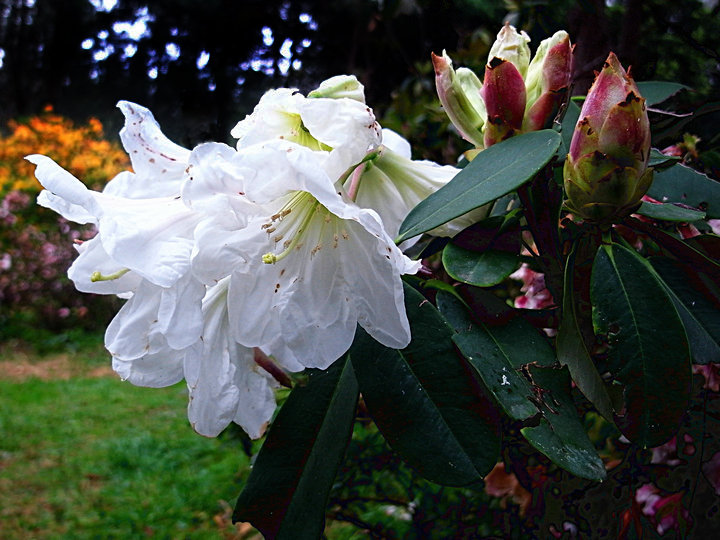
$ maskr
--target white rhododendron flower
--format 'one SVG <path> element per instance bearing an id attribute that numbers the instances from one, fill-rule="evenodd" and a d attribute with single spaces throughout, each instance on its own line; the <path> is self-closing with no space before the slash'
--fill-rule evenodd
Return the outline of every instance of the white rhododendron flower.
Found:
<path id="1" fill-rule="evenodd" d="M 201 196 L 203 180 L 234 172 L 236 183 L 228 185 L 227 197 L 248 200 L 262 210 L 242 228 L 226 227 L 231 222 L 221 210 L 219 219 L 211 216 L 198 227 L 194 272 L 209 285 L 231 275 L 228 296 L 230 325 L 236 340 L 249 347 L 265 346 L 283 363 L 295 362 L 306 367 L 326 368 L 350 347 L 358 323 L 380 342 L 390 347 L 403 348 L 410 342 L 410 331 L 404 308 L 401 274 L 415 272 L 420 266 L 403 255 L 386 232 L 378 215 L 347 200 L 337 191 L 334 179 L 328 176 L 324 167 L 330 156 L 284 140 L 277 139 L 243 149 L 232 155 L 220 144 L 205 144 L 194 150 L 189 173 L 193 186 L 184 188 L 183 195 Z M 218 202 L 218 207 L 224 210 L 233 205 Z M 219 188 L 215 181 L 207 191 Z"/>
<path id="2" fill-rule="evenodd" d="M 77 222 L 96 224 L 99 235 L 77 247 L 79 255 L 68 272 L 79 291 L 116 295 L 128 299 L 106 330 L 105 342 L 117 374 L 134 384 L 155 387 L 171 385 L 185 378 L 189 391 L 188 419 L 198 433 L 214 437 L 233 421 L 254 438 L 261 436 L 275 409 L 274 387 L 291 372 L 311 368 L 326 368 L 350 348 L 358 324 L 385 347 L 406 348 L 411 338 L 404 302 L 402 275 L 416 273 L 421 263 L 408 259 L 392 241 L 403 219 L 418 202 L 450 180 L 458 169 L 410 159 L 409 143 L 391 131 L 382 132 L 371 109 L 365 105 L 362 85 L 352 76 L 338 76 L 324 82 L 306 97 L 291 88 L 267 91 L 253 111 L 233 129 L 237 147 L 211 142 L 187 150 L 166 138 L 149 110 L 126 101 L 118 104 L 126 119 L 121 138 L 134 170 L 118 174 L 101 193 L 92 191 L 46 156 L 28 155 L 44 188 L 38 202 Z"/>

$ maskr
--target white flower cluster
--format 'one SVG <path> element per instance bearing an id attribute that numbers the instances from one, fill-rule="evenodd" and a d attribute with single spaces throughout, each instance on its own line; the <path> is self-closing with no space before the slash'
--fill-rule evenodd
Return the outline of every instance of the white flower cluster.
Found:
<path id="1" fill-rule="evenodd" d="M 364 100 L 363 88 L 353 76 L 332 77 L 306 97 L 291 89 L 271 90 L 263 96 L 255 110 L 232 130 L 238 147 L 205 142 L 190 151 L 166 139 L 149 110 L 126 101 L 118 104 L 126 120 L 120 136 L 134 168 L 113 178 L 102 192 L 93 191 L 46 156 L 32 155 L 26 159 L 37 165 L 36 176 L 45 188 L 37 202 L 73 221 L 97 225 L 98 236 L 77 246 L 79 254 L 68 274 L 80 291 L 121 296 L 128 299 L 106 331 L 105 345 L 112 355 L 113 369 L 123 378 L 139 386 L 164 387 L 185 379 L 189 389 L 189 420 L 197 433 L 213 437 L 234 421 L 253 438 L 261 436 L 275 409 L 273 372 L 280 368 L 293 372 L 309 367 L 324 369 L 349 349 L 358 324 L 386 347 L 403 348 L 411 341 L 400 275 L 415 273 L 420 266 L 402 253 L 392 240 L 405 216 L 421 200 L 455 176 L 456 168 L 411 160 L 407 141 L 381 128 Z"/>

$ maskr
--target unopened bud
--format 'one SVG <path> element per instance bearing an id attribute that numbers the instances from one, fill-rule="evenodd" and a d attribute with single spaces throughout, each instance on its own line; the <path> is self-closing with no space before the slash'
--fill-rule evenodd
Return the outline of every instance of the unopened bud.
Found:
<path id="1" fill-rule="evenodd" d="M 490 50 L 487 64 L 491 64 L 495 58 L 505 60 L 513 64 L 520 74 L 523 79 L 526 76 L 530 62 L 531 53 L 528 44 L 531 38 L 522 30 L 519 34 L 516 29 L 507 22 L 497 35 L 497 38 Z"/>
<path id="2" fill-rule="evenodd" d="M 605 221 L 624 218 L 637 207 L 652 181 L 652 170 L 647 167 L 650 148 L 650 128 L 645 102 L 632 78 L 625 71 L 614 54 L 610 53 L 602 70 L 598 75 L 586 98 L 573 134 L 569 152 L 564 167 L 564 182 L 567 198 L 566 205 L 574 213 L 590 221 Z"/>
<path id="3" fill-rule="evenodd" d="M 322 82 L 318 88 L 308 93 L 308 98 L 334 98 L 332 99 L 347 98 L 352 99 L 365 104 L 364 87 L 354 75 L 338 75 L 330 78 Z"/>
<path id="4" fill-rule="evenodd" d="M 439 98 L 447 115 L 462 137 L 477 147 L 483 147 L 483 137 L 481 131 L 485 122 L 486 115 L 484 105 L 480 96 L 481 84 L 478 78 L 471 70 L 462 68 L 456 72 L 453 68 L 451 58 L 443 51 L 442 56 L 438 56 L 433 53 L 432 58 L 436 76 L 436 86 Z"/>
<path id="5" fill-rule="evenodd" d="M 552 37 L 542 41 L 528 69 L 528 73 L 525 81 L 527 100 L 523 131 L 533 131 L 550 127 L 567 95 L 572 71 L 572 48 L 568 34 L 564 31 L 558 31 Z"/>

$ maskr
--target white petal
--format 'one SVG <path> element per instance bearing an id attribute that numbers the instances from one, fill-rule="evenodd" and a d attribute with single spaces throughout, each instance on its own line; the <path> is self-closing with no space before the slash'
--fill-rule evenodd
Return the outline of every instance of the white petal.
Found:
<path id="1" fill-rule="evenodd" d="M 257 212 L 252 204 L 244 195 L 248 178 L 256 177 L 256 172 L 243 166 L 243 162 L 237 159 L 237 152 L 229 146 L 218 143 L 206 143 L 195 147 L 190 157 L 186 180 L 182 188 L 182 198 L 187 207 L 205 214 L 212 215 L 214 219 L 225 222 L 229 226 L 239 228 L 244 226 L 247 217 Z"/>
<path id="2" fill-rule="evenodd" d="M 321 82 L 317 88 L 308 93 L 308 97 L 313 98 L 346 98 L 365 103 L 364 87 L 357 79 L 354 75 L 338 75 Z"/>
<path id="3" fill-rule="evenodd" d="M 247 266 L 248 260 L 246 256 L 247 248 L 246 241 L 247 233 L 244 228 L 227 227 L 226 223 L 208 219 L 199 224 L 195 231 L 196 244 L 192 259 L 192 272 L 198 279 L 208 286 L 212 286 L 238 269 Z M 255 226 L 259 229 L 260 225 Z"/>
<path id="4" fill-rule="evenodd" d="M 149 281 L 161 286 L 170 286 L 189 271 L 193 242 L 193 230 L 201 217 L 185 207 L 180 200 L 170 199 L 141 200 L 117 199 L 98 195 L 99 199 L 102 203 L 103 215 L 100 219 L 99 227 L 104 246 L 109 255 L 121 265 L 133 270 Z"/>
<path id="5" fill-rule="evenodd" d="M 199 338 L 203 325 L 202 310 L 201 312 L 202 299 L 205 293 L 205 287 L 188 273 L 171 288 L 163 288 L 157 314 L 158 324 L 158 331 L 162 332 L 171 348 L 179 350 L 187 347 L 194 343 Z"/>
<path id="6" fill-rule="evenodd" d="M 68 270 L 68 276 L 79 291 L 100 294 L 119 294 L 135 290 L 138 286 L 142 279 L 136 272 L 127 272 L 114 279 L 98 281 L 92 281 L 91 276 L 97 272 L 104 276 L 109 276 L 120 273 L 124 270 L 124 267 L 111 258 L 106 252 L 99 235 L 75 247 L 80 254 Z"/>
<path id="7" fill-rule="evenodd" d="M 173 385 L 183 379 L 183 364 L 184 352 L 168 348 L 164 348 L 153 354 L 148 354 L 130 361 L 126 361 L 113 357 L 112 362 L 113 370 L 123 379 L 137 386 L 159 388 Z"/>
<path id="8" fill-rule="evenodd" d="M 411 145 L 406 139 L 394 131 L 383 127 L 382 132 L 382 144 L 397 154 L 407 159 L 411 159 Z"/>
<path id="9" fill-rule="evenodd" d="M 274 342 L 273 352 L 283 346 L 293 353 L 296 361 L 307 367 L 325 368 L 349 349 L 358 323 L 383 344 L 397 348 L 405 347 L 410 340 L 409 327 L 404 309 L 401 273 L 416 271 L 419 265 L 403 256 L 382 229 L 379 219 L 374 213 L 354 207 L 354 219 L 342 220 L 326 211 L 317 213 L 310 222 L 303 219 L 304 229 L 301 246 L 273 264 L 256 267 L 245 273 L 237 272 L 232 276 L 229 297 L 231 307 L 230 323 L 237 340 L 247 346 L 265 346 Z M 266 245 L 247 255 L 250 261 L 258 260 L 263 250 L 272 252 L 273 242 L 266 239 Z M 353 206 L 346 213 L 352 214 Z M 262 241 L 257 238 L 254 246 Z"/>
<path id="10" fill-rule="evenodd" d="M 105 346 L 116 359 L 128 361 L 155 354 L 167 348 L 179 350 L 192 344 L 199 339 L 202 328 L 201 299 L 204 289 L 199 282 L 187 277 L 175 288 L 162 288 L 143 280 L 135 293 L 120 310 L 107 328 L 105 336 Z"/>
<path id="11" fill-rule="evenodd" d="M 205 326 L 201 344 L 190 349 L 185 359 L 185 375 L 190 393 L 188 416 L 191 424 L 198 433 L 207 436 L 217 436 L 232 420 L 241 425 L 251 438 L 259 438 L 275 409 L 275 398 L 271 387 L 272 379 L 255 364 L 253 350 L 235 343 L 230 336 L 228 323 L 227 280 L 210 290 L 203 303 Z"/>
<path id="12" fill-rule="evenodd" d="M 324 144 L 332 148 L 325 168 L 328 175 L 335 181 L 350 167 L 360 162 L 365 155 L 381 143 L 381 129 L 371 109 L 362 103 L 348 98 L 336 99 L 320 98 L 318 99 L 306 99 L 301 103 L 300 112 L 303 123 L 313 137 Z"/>
<path id="13" fill-rule="evenodd" d="M 60 213 L 68 219 L 73 220 L 79 219 L 81 223 L 87 223 L 93 221 L 90 216 L 97 216 L 99 212 L 92 192 L 77 178 L 46 156 L 35 154 L 25 157 L 28 161 L 36 165 L 35 175 L 38 180 L 50 193 L 39 199 L 39 203 Z"/>
<path id="14" fill-rule="evenodd" d="M 127 152 L 130 157 L 134 173 L 122 173 L 109 182 L 104 191 L 108 194 L 131 198 L 150 198 L 178 195 L 190 152 L 186 149 L 169 140 L 162 132 L 158 124 L 149 110 L 139 105 L 126 101 L 121 101 L 117 104 L 125 117 L 125 124 L 120 133 L 120 137 Z"/>
<path id="15" fill-rule="evenodd" d="M 299 94 L 296 89 L 281 88 L 268 91 L 261 97 L 252 114 L 247 116 L 232 129 L 231 135 L 238 139 L 237 144 L 238 149 L 287 135 L 298 125 L 298 103 L 306 98 Z"/>
<path id="16" fill-rule="evenodd" d="M 81 206 L 73 204 L 45 189 L 41 191 L 37 198 L 37 203 L 41 206 L 48 208 L 58 213 L 68 220 L 80 224 L 96 224 L 97 220 L 95 216 L 91 214 Z"/>
<path id="17" fill-rule="evenodd" d="M 105 335 L 105 346 L 113 357 L 123 360 L 131 360 L 156 353 L 164 349 L 167 345 L 166 340 L 158 330 L 157 312 L 162 293 L 161 288 L 144 281 L 138 288 L 136 293 L 126 302 L 108 326 Z"/>

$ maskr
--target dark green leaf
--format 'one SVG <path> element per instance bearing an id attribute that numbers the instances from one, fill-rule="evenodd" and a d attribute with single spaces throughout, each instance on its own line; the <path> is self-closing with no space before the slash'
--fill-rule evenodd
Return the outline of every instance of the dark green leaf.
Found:
<path id="1" fill-rule="evenodd" d="M 506 413 L 515 420 L 525 420 L 537 414 L 539 410 L 532 402 L 533 393 L 529 382 L 515 370 L 514 364 L 520 359 L 511 359 L 507 351 L 493 336 L 483 324 L 472 325 L 470 330 L 454 335 L 453 340 L 465 357 L 475 369 L 487 388 Z M 522 360 L 529 362 L 533 360 L 527 357 Z"/>
<path id="2" fill-rule="evenodd" d="M 482 298 L 486 299 L 490 297 L 498 300 L 507 311 L 505 315 L 497 310 L 496 306 L 490 306 L 490 310 L 499 315 L 499 320 L 492 317 L 486 328 L 493 338 L 504 351 L 515 369 L 521 368 L 527 363 L 532 362 L 545 366 L 552 365 L 555 361 L 555 356 L 552 348 L 545 337 L 524 317 L 528 314 L 542 313 L 542 310 L 519 310 L 509 307 L 488 291 L 472 287 L 459 286 L 450 294 L 443 292 L 438 293 L 436 298 L 438 309 L 446 320 L 450 323 L 457 333 L 461 333 L 472 330 L 474 325 L 482 322 L 488 312 L 477 318 L 477 310 L 470 314 L 473 305 L 477 305 L 477 296 L 469 294 L 468 289 L 485 293 Z M 463 298 L 470 299 L 470 304 L 466 303 Z"/>
<path id="3" fill-rule="evenodd" d="M 686 243 L 696 251 L 699 251 L 707 257 L 716 261 L 720 261 L 720 236 L 713 234 L 703 234 L 686 239 Z"/>
<path id="4" fill-rule="evenodd" d="M 567 365 L 573 380 L 579 389 L 596 408 L 607 420 L 612 421 L 612 404 L 604 383 L 591 357 L 579 326 L 576 311 L 576 290 L 573 279 L 575 254 L 574 249 L 567 260 L 564 277 L 563 311 L 562 318 L 556 341 L 558 359 L 561 365 Z"/>
<path id="5" fill-rule="evenodd" d="M 594 322 L 598 335 L 606 337 L 609 347 L 609 363 L 613 376 L 624 385 L 624 409 L 616 417 L 617 424 L 628 439 L 646 447 L 652 447 L 666 442 L 677 430 L 679 422 L 687 406 L 691 380 L 690 355 L 685 331 L 671 299 L 651 266 L 635 252 L 616 244 L 602 245 L 597 253 L 592 270 L 591 289 Z"/>
<path id="6" fill-rule="evenodd" d="M 714 235 L 703 235 L 689 239 L 685 241 L 665 232 L 659 228 L 634 218 L 629 218 L 625 221 L 629 226 L 646 234 L 675 257 L 691 265 L 697 270 L 711 276 L 720 275 L 720 261 L 713 257 L 717 246 Z"/>
<path id="7" fill-rule="evenodd" d="M 470 363 L 475 367 L 483 382 L 509 417 L 518 420 L 525 420 L 540 412 L 531 402 L 532 392 L 528 382 L 513 369 L 502 355 L 502 351 L 495 347 L 487 334 L 483 334 L 481 329 L 474 332 L 455 335 L 453 339 Z"/>
<path id="8" fill-rule="evenodd" d="M 458 297 L 456 292 L 439 291 L 436 296 L 437 308 L 451 327 L 458 333 L 470 330 L 474 324 L 469 313 L 468 308 L 462 300 Z"/>
<path id="9" fill-rule="evenodd" d="M 663 102 L 678 92 L 683 89 L 688 89 L 688 87 L 679 83 L 662 81 L 645 81 L 637 83 L 641 96 L 645 98 L 647 106 L 655 105 Z"/>
<path id="10" fill-rule="evenodd" d="M 655 148 L 651 148 L 650 156 L 648 166 L 656 168 L 656 171 L 660 169 L 665 168 L 681 160 L 683 158 L 676 156 L 669 156 L 662 154 L 659 150 Z"/>
<path id="11" fill-rule="evenodd" d="M 543 417 L 538 425 L 521 429 L 522 435 L 538 450 L 544 454 L 553 462 L 576 476 L 592 480 L 602 480 L 607 476 L 604 465 L 588 436 L 579 418 L 570 393 L 570 379 L 567 369 L 540 368 L 530 365 L 529 370 L 533 381 L 539 389 Z"/>
<path id="12" fill-rule="evenodd" d="M 365 402 L 376 424 L 392 448 L 427 479 L 441 484 L 457 486 L 477 482 L 493 468 L 500 452 L 499 425 L 496 411 L 490 407 L 485 407 L 462 360 L 455 352 L 450 339 L 453 331 L 434 306 L 415 290 L 405 286 L 405 299 L 413 340 L 405 350 L 395 350 L 384 347 L 359 328 L 350 354 Z"/>
<path id="13" fill-rule="evenodd" d="M 398 242 L 433 229 L 476 208 L 488 203 L 516 189 L 529 180 L 549 162 L 555 154 L 560 143 L 560 135 L 553 130 L 542 130 L 513 137 L 480 152 L 470 164 L 459 172 L 449 183 L 423 201 L 411 211 L 401 226 Z"/>
<path id="14" fill-rule="evenodd" d="M 491 249 L 483 252 L 470 251 L 451 243 L 447 245 L 443 251 L 442 260 L 444 266 L 449 275 L 458 281 L 481 287 L 488 287 L 500 283 L 518 267 L 518 255 L 510 252 Z"/>
<path id="15" fill-rule="evenodd" d="M 699 277 L 679 263 L 666 258 L 655 257 L 649 261 L 660 276 L 675 305 L 682 320 L 687 334 L 693 361 L 700 364 L 720 361 L 720 310 L 717 305 L 710 301 L 707 293 L 702 290 L 702 282 L 698 283 Z"/>
<path id="16" fill-rule="evenodd" d="M 661 202 L 668 202 L 681 203 L 705 211 L 708 218 L 720 218 L 720 183 L 703 174 L 683 165 L 678 164 L 662 171 L 656 171 L 651 187 L 648 191 L 648 195 Z"/>
<path id="17" fill-rule="evenodd" d="M 670 203 L 658 204 L 642 201 L 640 208 L 635 212 L 641 215 L 654 219 L 677 222 L 691 222 L 704 219 L 706 214 L 701 211 L 675 205 Z"/>
<path id="18" fill-rule="evenodd" d="M 519 310 L 511 307 L 491 292 L 480 288 L 461 285 L 456 288 L 465 302 L 469 307 L 475 321 L 483 324 L 494 340 L 504 352 L 503 354 L 508 358 L 513 368 L 519 369 L 525 364 L 533 362 L 539 365 L 548 366 L 554 364 L 556 360 L 554 351 L 542 332 L 525 319 L 525 314 L 543 313 L 544 310 Z"/>
<path id="19" fill-rule="evenodd" d="M 259 453 L 246 485 L 237 502 L 233 517 L 234 521 L 250 521 L 266 538 L 317 539 L 322 535 L 324 528 L 325 508 L 330 490 L 350 436 L 358 398 L 358 387 L 350 362 L 345 357 L 335 362 L 327 371 L 310 370 L 308 386 L 296 386 L 279 412 Z"/>

